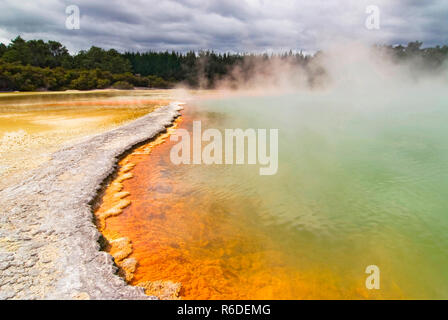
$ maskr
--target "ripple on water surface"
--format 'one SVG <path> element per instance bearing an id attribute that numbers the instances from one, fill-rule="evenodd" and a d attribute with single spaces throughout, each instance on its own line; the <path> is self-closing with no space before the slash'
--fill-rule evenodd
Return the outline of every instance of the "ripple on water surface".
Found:
<path id="1" fill-rule="evenodd" d="M 390 117 L 372 119 L 352 113 L 350 117 L 340 117 L 335 109 L 326 109 L 316 100 L 312 109 L 302 107 L 309 102 L 300 97 L 277 98 L 210 100 L 196 108 L 186 107 L 180 126 L 191 131 L 192 120 L 202 120 L 203 128 L 279 128 L 279 170 L 276 176 L 258 176 L 258 166 L 190 165 L 173 165 L 168 156 L 173 143 L 169 141 L 154 147 L 148 155 L 141 149 L 125 158 L 136 165 L 131 171 L 134 178 L 123 181 L 123 190 L 128 192 L 131 205 L 123 209 L 123 213 L 107 220 L 106 233 L 131 239 L 133 252 L 129 255 L 138 261 L 131 284 L 163 280 L 181 284 L 180 297 L 190 299 L 280 299 L 335 298 L 351 299 L 376 298 L 448 298 L 446 276 L 448 258 L 446 252 L 448 219 L 445 213 L 447 206 L 447 144 L 443 137 L 445 132 L 432 132 L 440 119 L 423 123 L 409 121 L 411 128 L 400 126 L 400 121 Z M 381 290 L 366 290 L 366 267 L 373 264 L 381 268 Z M 408 140 L 416 130 L 421 132 L 415 145 Z M 341 121 L 335 122 L 331 116 L 318 117 L 324 109 Z M 275 112 L 269 111 L 273 104 L 278 106 Z M 447 115 L 442 108 L 439 114 Z"/>

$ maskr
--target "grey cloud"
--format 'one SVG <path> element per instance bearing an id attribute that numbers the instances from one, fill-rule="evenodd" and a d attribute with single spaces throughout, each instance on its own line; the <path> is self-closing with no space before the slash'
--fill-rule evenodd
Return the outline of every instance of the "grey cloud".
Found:
<path id="1" fill-rule="evenodd" d="M 122 51 L 129 50 L 176 50 L 181 51 L 203 49 L 212 49 L 220 51 L 246 52 L 251 51 L 302 49 L 306 51 L 318 50 L 328 42 L 347 39 L 370 43 L 392 44 L 420 40 L 429 45 L 448 43 L 448 2 L 444 0 L 400 0 L 396 1 L 380 0 L 344 0 L 338 1 L 316 0 L 165 0 L 135 0 L 131 1 L 105 0 L 92 1 L 88 0 L 2 0 L 2 10 L 0 14 L 0 40 L 5 41 L 20 34 L 27 39 L 37 38 L 54 39 L 63 43 L 73 52 L 95 45 L 106 48 L 114 47 Z M 365 7 L 374 3 L 381 9 L 381 30 L 370 31 L 363 26 L 366 18 Z M 72 4 L 78 5 L 81 12 L 81 30 L 65 30 L 65 7 Z"/>

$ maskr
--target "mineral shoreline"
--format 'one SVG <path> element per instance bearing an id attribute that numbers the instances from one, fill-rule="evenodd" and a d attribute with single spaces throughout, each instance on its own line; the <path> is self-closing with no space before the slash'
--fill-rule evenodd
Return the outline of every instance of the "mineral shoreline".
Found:
<path id="1" fill-rule="evenodd" d="M 115 171 L 119 158 L 135 146 L 153 138 L 166 129 L 180 113 L 181 107 L 176 103 L 172 103 L 123 126 L 85 139 L 81 142 L 64 148 L 53 154 L 51 160 L 35 170 L 23 181 L 0 191 L 0 299 L 157 299 L 144 294 L 143 288 L 130 286 L 118 274 L 111 255 L 101 250 L 99 242 L 101 235 L 93 221 L 92 205 L 105 182 Z"/>

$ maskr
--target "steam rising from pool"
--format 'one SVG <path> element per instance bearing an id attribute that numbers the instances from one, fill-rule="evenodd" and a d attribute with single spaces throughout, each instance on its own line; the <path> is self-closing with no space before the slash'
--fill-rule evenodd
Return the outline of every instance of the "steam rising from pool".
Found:
<path id="1" fill-rule="evenodd" d="M 134 178 L 123 183 L 132 203 L 121 215 L 108 220 L 108 227 L 133 241 L 134 255 L 139 262 L 133 282 L 165 280 L 182 283 L 181 296 L 185 298 L 298 298 L 448 298 L 448 253 L 448 214 L 448 143 L 447 138 L 448 100 L 446 75 L 442 73 L 432 76 L 416 74 L 411 65 L 392 65 L 385 56 L 379 58 L 366 49 L 354 46 L 341 51 L 337 48 L 321 58 L 326 74 L 319 86 L 309 87 L 307 81 L 300 83 L 299 70 L 282 65 L 241 85 L 241 90 L 228 90 L 223 80 L 221 95 L 191 101 L 184 114 L 183 128 L 190 129 L 192 121 L 201 119 L 203 128 L 272 128 L 279 129 L 279 172 L 272 176 L 261 176 L 253 165 L 173 165 L 169 159 L 170 141 L 156 148 L 148 156 L 142 156 L 132 171 Z M 375 264 L 381 269 L 381 290 L 367 290 L 365 268 Z"/>

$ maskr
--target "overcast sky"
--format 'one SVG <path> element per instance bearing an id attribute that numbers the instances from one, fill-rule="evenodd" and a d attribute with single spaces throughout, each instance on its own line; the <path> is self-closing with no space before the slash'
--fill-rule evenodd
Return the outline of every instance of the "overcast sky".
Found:
<path id="1" fill-rule="evenodd" d="M 367 43 L 390 44 L 405 43 L 419 39 L 427 45 L 448 44 L 448 0 L 225 0 L 66 0 L 0 0 L 0 41 L 5 43 L 19 35 L 26 39 L 60 40 L 72 53 L 93 45 L 105 48 L 115 48 L 121 51 L 171 50 L 181 51 L 207 49 L 236 52 L 263 52 L 291 50 L 302 50 L 309 52 L 324 48 L 330 43 L 348 39 Z M 77 5 L 81 13 L 79 30 L 67 30 L 66 25 L 66 8 L 70 5 Z M 370 30 L 365 27 L 365 22 L 369 15 L 365 12 L 368 5 L 376 5 L 380 10 L 380 30 Z"/>

